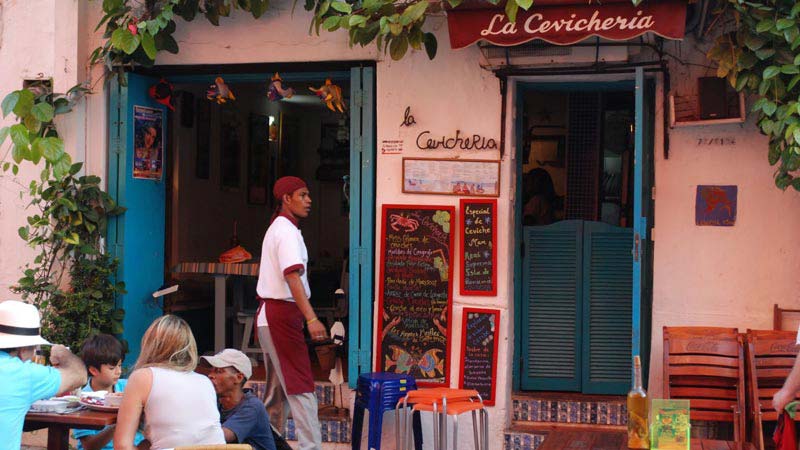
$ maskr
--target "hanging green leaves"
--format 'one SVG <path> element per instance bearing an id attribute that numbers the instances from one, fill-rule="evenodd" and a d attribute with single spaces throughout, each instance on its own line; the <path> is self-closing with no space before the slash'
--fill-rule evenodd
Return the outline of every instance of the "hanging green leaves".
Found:
<path id="1" fill-rule="evenodd" d="M 735 90 L 760 97 L 752 104 L 751 110 L 757 114 L 757 124 L 762 133 L 769 137 L 769 147 L 767 158 L 771 165 L 777 165 L 774 184 L 782 190 L 791 186 L 800 191 L 800 113 L 798 102 L 800 94 L 800 3 L 795 2 L 763 0 L 749 1 L 727 0 L 726 13 L 732 15 L 737 26 L 735 31 L 720 36 L 706 56 L 718 64 L 717 75 L 727 79 Z"/>

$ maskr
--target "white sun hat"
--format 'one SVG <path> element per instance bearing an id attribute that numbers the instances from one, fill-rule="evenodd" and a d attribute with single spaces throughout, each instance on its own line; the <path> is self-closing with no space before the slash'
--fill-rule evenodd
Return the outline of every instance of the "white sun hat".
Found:
<path id="1" fill-rule="evenodd" d="M 39 345 L 52 345 L 40 336 L 40 315 L 38 310 L 35 306 L 16 300 L 7 300 L 0 302 L 0 349 L 5 349 L 25 347 Z"/>

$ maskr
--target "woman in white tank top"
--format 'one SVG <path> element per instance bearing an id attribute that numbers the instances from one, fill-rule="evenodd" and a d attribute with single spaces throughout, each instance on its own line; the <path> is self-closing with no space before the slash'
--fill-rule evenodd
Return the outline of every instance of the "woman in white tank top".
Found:
<path id="1" fill-rule="evenodd" d="M 171 448 L 178 446 L 225 443 L 214 389 L 207 377 L 193 372 L 197 364 L 198 358 L 195 340 L 188 325 L 184 320 L 172 315 L 166 315 L 154 320 L 142 338 L 141 351 L 133 373 L 129 379 L 118 415 L 114 441 L 114 450 L 132 450 L 134 436 L 142 420 L 144 424 L 144 435 L 150 441 L 152 450 Z"/>

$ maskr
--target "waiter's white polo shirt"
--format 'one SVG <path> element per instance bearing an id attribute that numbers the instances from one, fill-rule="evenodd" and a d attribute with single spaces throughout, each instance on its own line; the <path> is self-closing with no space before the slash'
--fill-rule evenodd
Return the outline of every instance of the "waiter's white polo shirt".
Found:
<path id="1" fill-rule="evenodd" d="M 268 229 L 263 240 L 259 276 L 256 291 L 261 298 L 270 299 L 280 299 L 294 302 L 285 275 L 294 271 L 299 271 L 300 277 L 306 296 L 310 298 L 310 290 L 307 278 L 308 253 L 300 229 L 285 216 L 279 215 L 272 223 Z M 257 320 L 256 326 L 267 326 L 266 312 L 261 308 Z"/>

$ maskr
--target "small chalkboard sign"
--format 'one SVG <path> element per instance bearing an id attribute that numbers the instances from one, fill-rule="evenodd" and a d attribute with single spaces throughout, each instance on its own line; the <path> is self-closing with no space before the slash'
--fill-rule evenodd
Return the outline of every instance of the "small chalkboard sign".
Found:
<path id="1" fill-rule="evenodd" d="M 419 386 L 449 386 L 449 336 L 451 309 L 454 211 L 452 206 L 383 205 L 382 210 L 379 292 L 379 312 L 376 360 L 376 371 L 409 374 L 414 376 Z"/>
<path id="2" fill-rule="evenodd" d="M 462 324 L 461 355 L 461 374 L 459 387 L 463 389 L 474 389 L 478 391 L 484 403 L 491 406 L 495 404 L 495 395 L 500 314 L 499 310 L 471 308 L 464 308 Z"/>
<path id="3" fill-rule="evenodd" d="M 496 268 L 497 254 L 496 248 L 497 238 L 496 220 L 497 216 L 497 201 L 493 199 L 460 199 L 461 260 L 461 268 L 460 291 L 461 295 L 473 295 L 494 296 L 497 292 L 497 272 Z"/>

